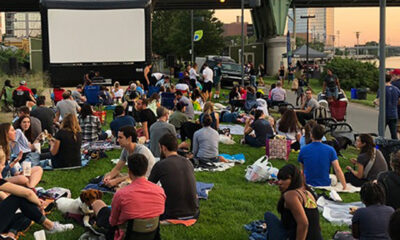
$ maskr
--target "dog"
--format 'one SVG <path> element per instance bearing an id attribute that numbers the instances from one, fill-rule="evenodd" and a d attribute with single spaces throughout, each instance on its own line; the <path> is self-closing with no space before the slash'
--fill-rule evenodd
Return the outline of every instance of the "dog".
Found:
<path id="1" fill-rule="evenodd" d="M 75 199 L 67 198 L 61 198 L 56 201 L 56 205 L 60 212 L 64 214 L 69 213 L 74 214 L 78 214 L 86 216 L 90 216 L 94 212 L 91 208 L 92 203 L 96 200 L 102 199 L 103 195 L 102 191 L 91 189 L 83 191 L 82 191 L 79 198 Z"/>

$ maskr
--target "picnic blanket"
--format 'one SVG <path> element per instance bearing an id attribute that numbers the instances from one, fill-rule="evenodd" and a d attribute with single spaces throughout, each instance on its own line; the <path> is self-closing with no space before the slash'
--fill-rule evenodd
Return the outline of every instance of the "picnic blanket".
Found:
<path id="1" fill-rule="evenodd" d="M 49 159 L 45 160 L 41 160 L 40 162 L 40 166 L 46 171 L 59 170 L 69 170 L 78 169 L 84 167 L 88 165 L 90 161 L 90 159 L 86 158 L 85 155 L 82 155 L 81 158 L 81 166 L 68 167 L 62 168 L 53 168 L 53 166 L 51 164 L 51 160 Z"/>
<path id="2" fill-rule="evenodd" d="M 103 141 L 99 141 L 87 142 L 82 144 L 81 149 L 88 150 L 88 151 L 95 150 L 104 150 L 106 151 L 116 149 L 121 149 L 121 147 L 120 146 L 115 144 L 110 141 L 102 140 Z"/>
<path id="3" fill-rule="evenodd" d="M 227 154 L 222 154 L 218 155 L 221 156 L 225 158 L 227 160 L 231 162 L 236 163 L 242 164 L 245 163 L 245 158 L 244 154 L 240 153 L 240 154 L 231 155 Z"/>
<path id="4" fill-rule="evenodd" d="M 220 124 L 219 127 L 221 129 L 229 128 L 230 130 L 230 134 L 235 135 L 243 135 L 244 133 L 244 127 L 240 125 L 226 124 Z"/>
<path id="5" fill-rule="evenodd" d="M 226 170 L 235 166 L 235 163 L 227 163 L 221 162 L 217 162 L 215 163 L 210 163 L 209 166 L 202 166 L 195 168 L 194 167 L 194 171 L 202 171 L 217 172 L 226 171 Z"/>
<path id="6" fill-rule="evenodd" d="M 361 202 L 341 203 L 325 199 L 324 197 L 320 197 L 319 199 L 318 197 L 317 204 L 319 209 L 322 213 L 322 215 L 325 219 L 333 224 L 340 225 L 351 225 L 351 222 L 353 215 L 350 214 L 350 207 L 355 207 L 359 208 L 364 207 L 366 206 Z"/>
<path id="7" fill-rule="evenodd" d="M 356 187 L 352 185 L 349 183 L 347 183 L 346 188 L 344 191 L 343 188 L 340 182 L 339 182 L 334 186 L 324 186 L 314 187 L 314 188 L 327 190 L 330 191 L 334 190 L 334 191 L 338 192 L 351 193 L 360 192 L 361 188 L 360 187 Z"/>
<path id="8" fill-rule="evenodd" d="M 208 195 L 209 191 L 211 191 L 214 186 L 214 184 L 212 183 L 196 182 L 196 187 L 198 198 L 199 199 L 208 199 Z"/>

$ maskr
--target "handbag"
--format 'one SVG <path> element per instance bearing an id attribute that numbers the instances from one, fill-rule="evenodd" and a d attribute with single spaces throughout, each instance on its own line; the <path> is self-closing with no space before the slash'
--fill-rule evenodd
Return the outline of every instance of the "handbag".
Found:
<path id="1" fill-rule="evenodd" d="M 288 161 L 291 147 L 291 140 L 287 140 L 284 136 L 277 135 L 274 139 L 267 139 L 266 142 L 266 154 L 269 158 L 270 159 L 282 159 Z"/>

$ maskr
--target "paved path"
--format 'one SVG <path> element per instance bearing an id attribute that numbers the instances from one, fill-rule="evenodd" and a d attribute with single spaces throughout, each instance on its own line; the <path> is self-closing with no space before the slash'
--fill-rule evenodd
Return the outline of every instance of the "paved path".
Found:
<path id="1" fill-rule="evenodd" d="M 362 133 L 378 133 L 378 110 L 374 108 L 355 103 L 349 102 L 347 109 L 347 122 L 352 126 L 354 131 Z M 296 95 L 291 91 L 287 89 L 288 101 L 294 105 L 296 99 Z M 388 129 L 386 129 L 386 137 L 390 138 L 390 134 Z"/>

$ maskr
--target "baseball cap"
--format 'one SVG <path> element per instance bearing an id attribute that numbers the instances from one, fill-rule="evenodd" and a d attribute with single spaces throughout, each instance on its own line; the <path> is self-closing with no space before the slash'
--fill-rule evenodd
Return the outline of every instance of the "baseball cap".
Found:
<path id="1" fill-rule="evenodd" d="M 26 84 L 26 80 L 25 82 L 24 80 L 20 82 L 20 85 L 25 85 Z"/>
<path id="2" fill-rule="evenodd" d="M 400 75 L 400 69 L 395 69 L 391 71 L 390 74 L 391 75 Z"/>

